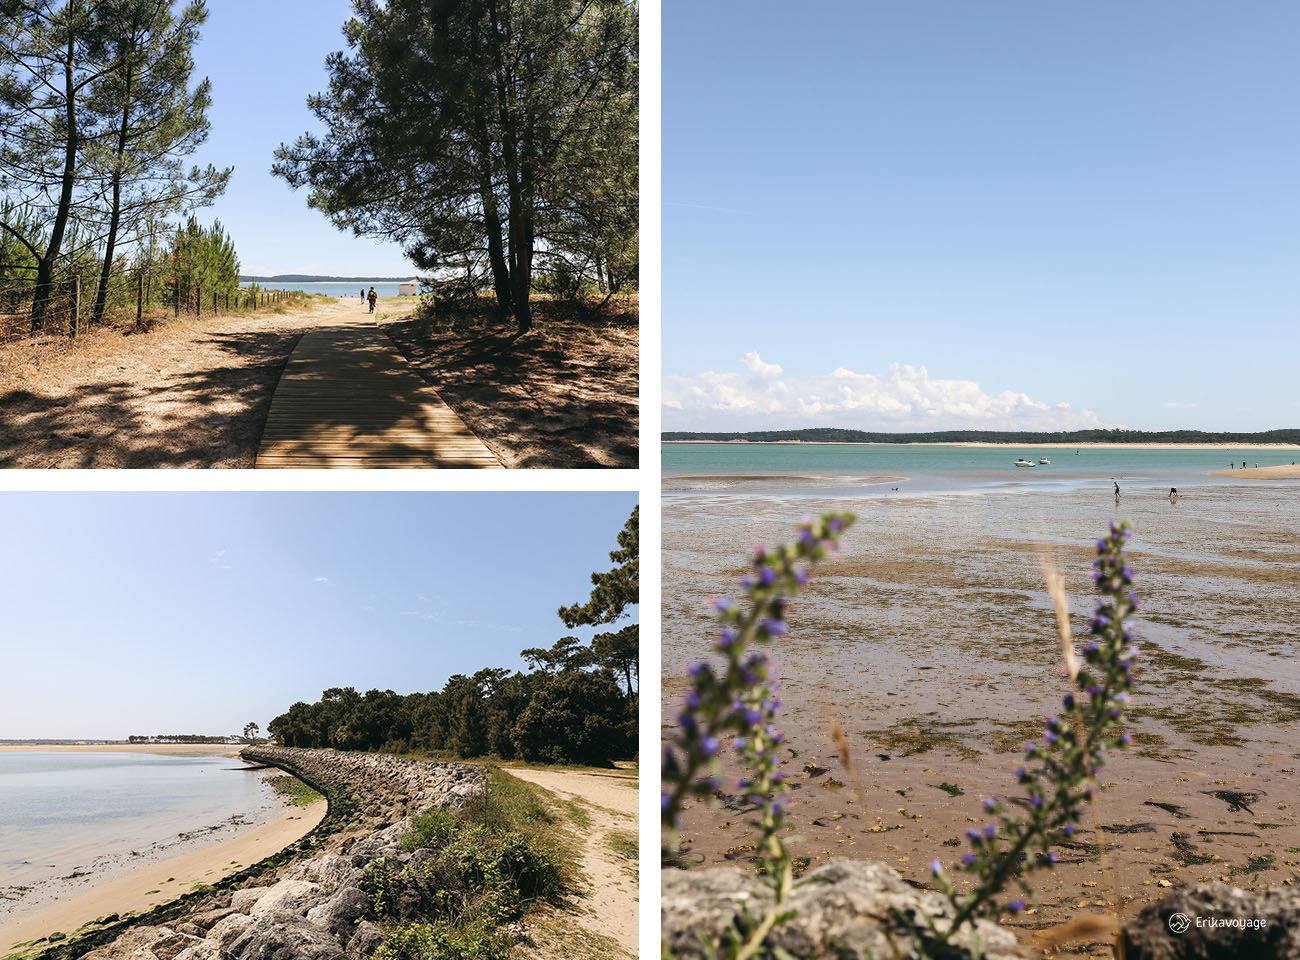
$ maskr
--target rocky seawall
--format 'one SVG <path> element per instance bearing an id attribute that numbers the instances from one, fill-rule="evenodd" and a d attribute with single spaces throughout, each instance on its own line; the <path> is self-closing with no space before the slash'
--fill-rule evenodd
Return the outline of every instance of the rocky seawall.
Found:
<path id="1" fill-rule="evenodd" d="M 795 914 L 769 934 L 765 942 L 803 960 L 861 960 L 906 954 L 914 932 L 924 939 L 927 915 L 940 923 L 953 915 L 945 897 L 916 887 L 884 863 L 835 858 L 797 881 L 788 904 Z M 1288 886 L 1257 893 L 1221 884 L 1209 884 L 1174 892 L 1128 920 L 1122 935 L 1128 960 L 1300 960 L 1300 893 Z M 662 938 L 672 955 L 684 960 L 711 956 L 701 937 L 716 943 L 746 914 L 756 922 L 772 904 L 772 890 L 751 872 L 734 866 L 694 870 L 665 869 L 662 880 Z M 980 940 L 985 960 L 1017 960 L 1042 955 L 1042 950 L 1019 942 L 1011 929 L 980 920 Z M 957 949 L 937 953 L 946 960 L 969 955 L 970 935 L 965 930 L 955 938 Z"/>
<path id="2" fill-rule="evenodd" d="M 40 955 L 41 960 L 240 960 L 368 958 L 382 944 L 382 934 L 374 924 L 362 920 L 369 902 L 357 884 L 369 862 L 382 856 L 402 863 L 421 854 L 402 851 L 396 843 L 410 828 L 410 817 L 430 809 L 456 809 L 485 788 L 487 770 L 466 765 L 408 760 L 393 756 L 257 746 L 241 752 L 244 760 L 275 766 L 301 779 L 326 796 L 330 811 L 313 831 L 278 855 L 140 917 L 106 923 L 102 928 L 53 946 Z"/>

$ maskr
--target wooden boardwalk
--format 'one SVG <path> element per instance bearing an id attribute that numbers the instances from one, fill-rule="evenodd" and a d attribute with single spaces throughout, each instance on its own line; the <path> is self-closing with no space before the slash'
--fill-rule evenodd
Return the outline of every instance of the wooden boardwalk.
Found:
<path id="1" fill-rule="evenodd" d="M 341 319 L 304 335 L 290 358 L 275 391 L 256 462 L 258 468 L 502 468 L 499 460 L 411 367 L 388 338 L 369 317 Z"/>

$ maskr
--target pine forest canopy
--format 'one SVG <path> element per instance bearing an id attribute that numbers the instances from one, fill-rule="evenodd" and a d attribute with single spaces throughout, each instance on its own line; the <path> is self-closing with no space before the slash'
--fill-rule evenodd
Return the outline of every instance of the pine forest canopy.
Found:
<path id="1" fill-rule="evenodd" d="M 310 187 L 310 204 L 326 213 L 338 227 L 402 243 L 414 264 L 437 277 L 438 292 L 446 298 L 491 288 L 501 314 L 513 316 L 521 333 L 530 329 L 534 267 L 591 277 L 610 293 L 634 284 L 637 270 L 637 6 L 623 0 L 470 0 L 432 5 L 425 0 L 355 0 L 355 17 L 344 26 L 349 51 L 329 56 L 330 91 L 309 98 L 309 106 L 328 128 L 323 137 L 307 134 L 277 150 L 274 172 L 296 187 Z"/>
<path id="2" fill-rule="evenodd" d="M 549 649 L 535 648 L 520 652 L 532 669 L 527 673 L 498 668 L 451 677 L 440 691 L 400 695 L 391 690 L 371 690 L 363 695 L 351 687 L 327 689 L 317 703 L 298 702 L 268 724 L 268 732 L 283 746 L 402 752 L 411 749 L 448 752 L 464 758 L 491 755 L 506 759 L 603 765 L 635 755 L 637 739 L 637 624 L 598 636 L 587 646 L 575 637 L 563 637 Z M 558 613 L 566 625 L 611 623 L 630 617 L 627 607 L 636 603 L 639 589 L 638 510 L 634 510 L 618 537 L 618 549 L 610 553 L 616 567 L 591 576 L 594 588 L 588 603 L 562 608 Z"/>
<path id="3" fill-rule="evenodd" d="M 138 259 L 161 260 L 157 241 L 171 231 L 167 220 L 210 203 L 224 191 L 232 170 L 185 168 L 184 161 L 207 139 L 211 89 L 206 79 L 192 85 L 193 49 L 208 14 L 204 2 L 194 0 L 178 8 L 168 0 L 0 0 L 0 231 L 6 237 L 0 267 L 0 291 L 10 303 L 23 297 L 13 291 L 27 285 L 33 330 L 41 330 L 54 302 L 60 277 L 98 275 L 91 322 L 101 320 L 114 283 L 121 280 L 125 267 L 116 260 L 119 247 L 135 244 Z M 192 220 L 181 232 L 192 236 Z"/>

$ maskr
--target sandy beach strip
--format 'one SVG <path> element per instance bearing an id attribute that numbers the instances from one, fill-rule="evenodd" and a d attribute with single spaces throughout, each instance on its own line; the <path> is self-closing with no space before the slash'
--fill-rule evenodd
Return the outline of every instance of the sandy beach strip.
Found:
<path id="1" fill-rule="evenodd" d="M 1292 464 L 1261 467 L 1254 467 L 1211 471 L 1211 475 L 1244 479 L 1300 479 L 1300 465 Z"/>
<path id="2" fill-rule="evenodd" d="M 287 806 L 275 819 L 205 847 L 143 865 L 122 876 L 109 878 L 84 890 L 78 890 L 23 915 L 0 922 L 0 957 L 18 946 L 58 932 L 69 933 L 106 915 L 142 912 L 187 893 L 196 885 L 214 883 L 227 875 L 274 854 L 309 832 L 324 818 L 328 806 L 323 799 L 306 807 Z M 173 745 L 178 746 L 225 746 L 231 745 Z"/>
<path id="3" fill-rule="evenodd" d="M 113 743 L 93 742 L 81 743 L 61 742 L 52 744 L 32 743 L 0 743 L 0 752 L 64 752 L 87 753 L 131 753 L 164 755 L 184 757 L 203 757 L 218 756 L 237 757 L 244 744 L 225 743 L 218 744 L 148 743 Z"/>
<path id="4" fill-rule="evenodd" d="M 717 440 L 694 440 L 662 440 L 663 444 L 745 444 L 763 446 L 792 445 L 903 446 L 935 446 L 989 448 L 1102 449 L 1111 450 L 1136 449 L 1189 450 L 1212 450 L 1227 449 L 1250 450 L 1300 450 L 1300 444 L 1272 443 L 1241 444 L 1235 443 L 1167 443 L 1153 442 L 1131 443 L 1096 442 L 1032 442 L 998 441 L 818 441 L 795 440 L 763 441 L 739 439 Z"/>

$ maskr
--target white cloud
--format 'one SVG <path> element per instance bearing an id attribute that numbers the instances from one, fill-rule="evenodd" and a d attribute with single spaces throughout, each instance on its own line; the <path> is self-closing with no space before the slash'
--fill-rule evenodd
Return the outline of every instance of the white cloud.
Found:
<path id="1" fill-rule="evenodd" d="M 315 583 L 327 583 L 330 578 L 324 577 L 317 577 L 313 579 Z"/>
<path id="2" fill-rule="evenodd" d="M 1168 401 L 1163 404 L 1164 408 L 1175 409 L 1193 409 L 1197 407 L 1196 402 L 1182 401 Z"/>
<path id="3" fill-rule="evenodd" d="M 781 366 L 764 362 L 756 351 L 749 351 L 743 358 L 744 365 L 754 374 L 765 379 L 781 376 L 783 370 Z"/>
<path id="4" fill-rule="evenodd" d="M 1068 430 L 1103 426 L 1092 410 L 1077 410 L 1063 402 L 1049 404 L 1011 390 L 989 395 L 974 380 L 932 379 L 924 366 L 892 364 L 883 375 L 856 372 L 841 366 L 827 374 L 804 377 L 786 376 L 780 365 L 763 361 L 753 350 L 741 358 L 747 372 L 718 372 L 665 376 L 663 392 L 665 430 L 784 429 L 824 426 L 886 431 L 917 431 L 963 429 L 1018 430 Z"/>

